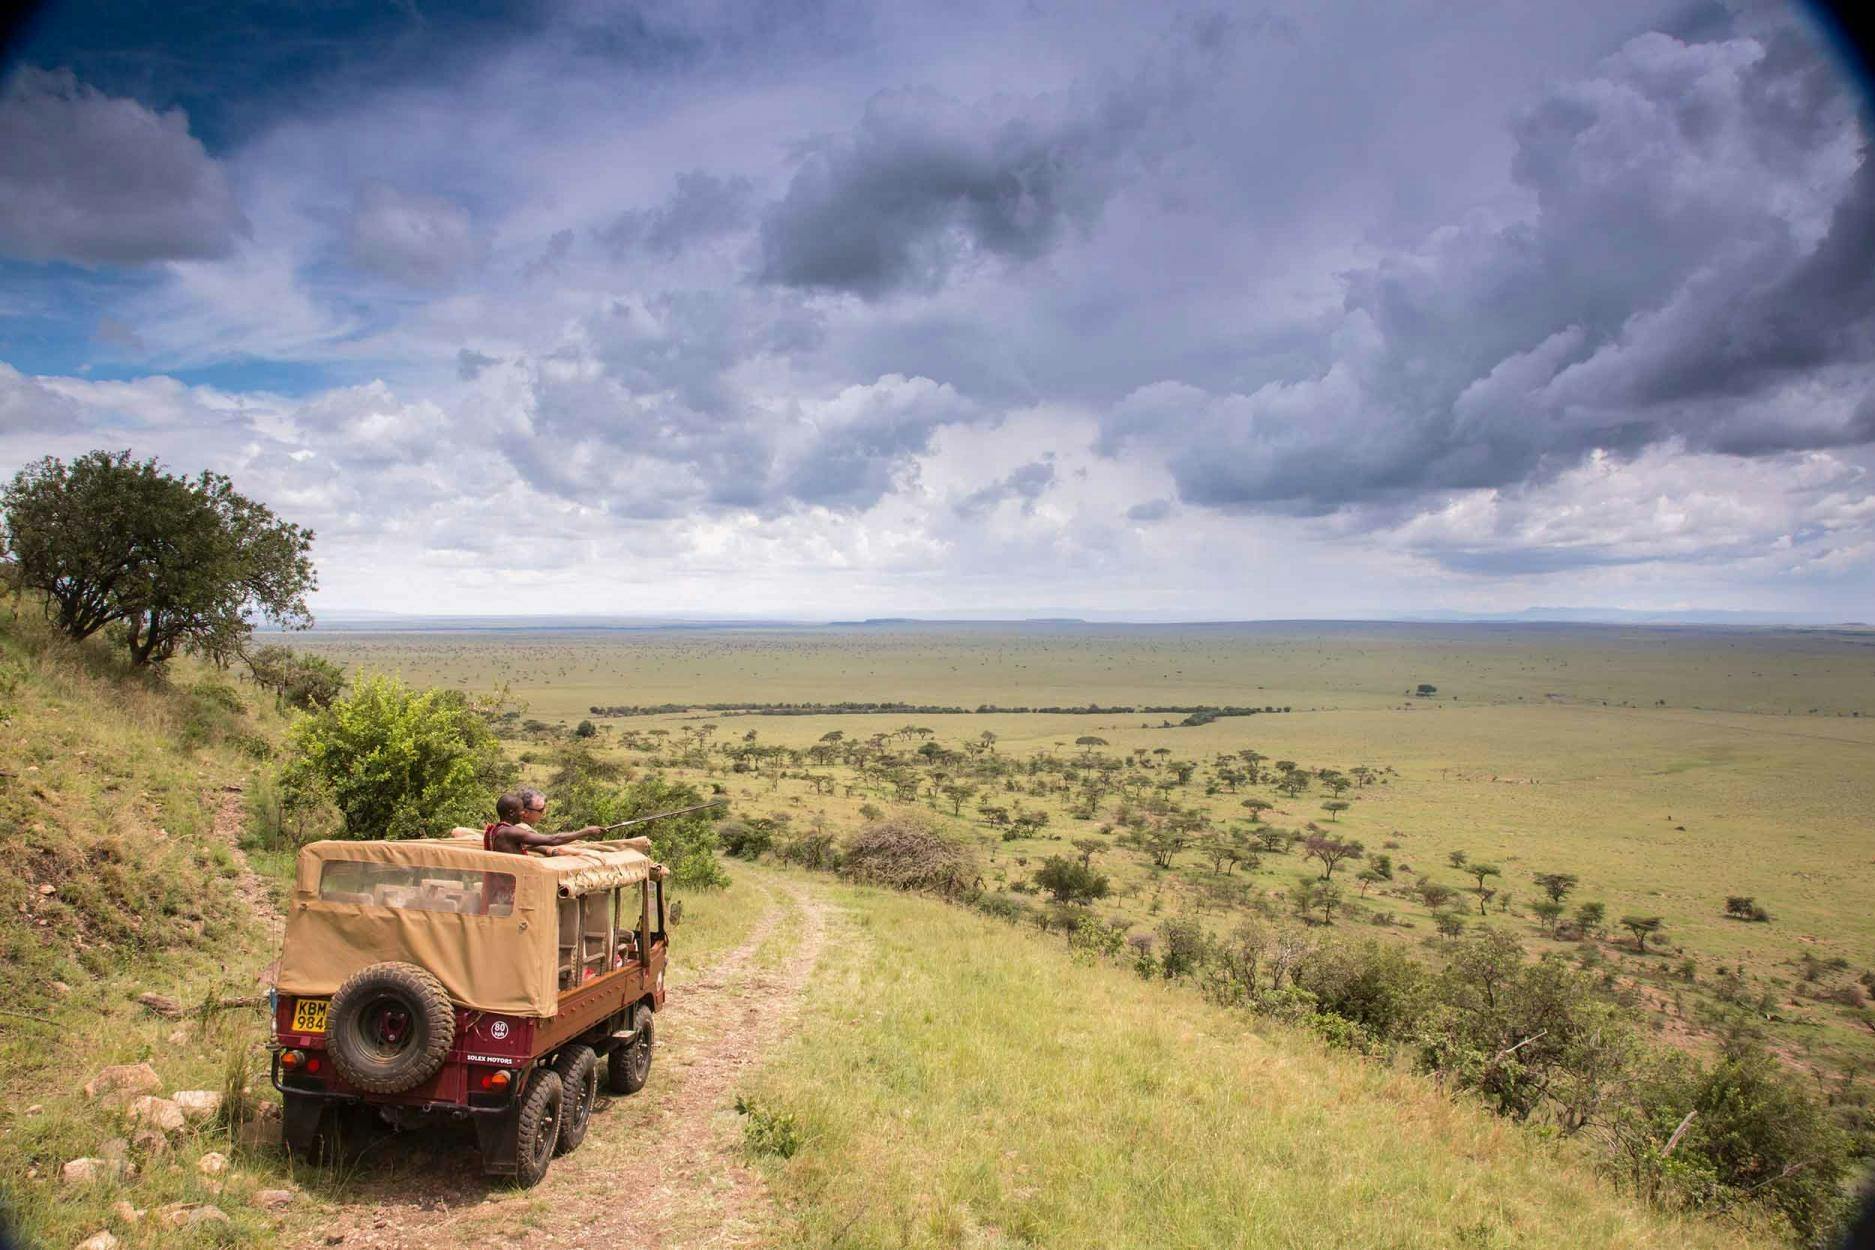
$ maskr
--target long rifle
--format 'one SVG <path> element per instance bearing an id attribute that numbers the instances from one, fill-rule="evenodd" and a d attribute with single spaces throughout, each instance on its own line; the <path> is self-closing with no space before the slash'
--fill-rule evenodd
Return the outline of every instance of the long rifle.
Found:
<path id="1" fill-rule="evenodd" d="M 623 821 L 602 827 L 601 832 L 610 832 L 628 827 L 726 805 L 728 801 L 726 798 L 719 798 L 701 804 Z"/>

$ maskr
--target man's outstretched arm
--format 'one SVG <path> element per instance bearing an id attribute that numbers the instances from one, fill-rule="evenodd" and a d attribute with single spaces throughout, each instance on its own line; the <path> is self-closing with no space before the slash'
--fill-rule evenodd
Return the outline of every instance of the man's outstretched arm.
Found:
<path id="1" fill-rule="evenodd" d="M 518 840 L 526 850 L 546 849 L 560 846 L 581 839 L 595 836 L 603 832 L 602 826 L 590 825 L 580 829 L 553 834 L 545 834 L 529 829 L 516 835 Z"/>

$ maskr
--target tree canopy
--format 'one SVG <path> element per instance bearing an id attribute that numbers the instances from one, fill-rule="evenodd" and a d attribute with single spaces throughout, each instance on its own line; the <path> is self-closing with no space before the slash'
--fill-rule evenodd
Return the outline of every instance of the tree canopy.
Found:
<path id="1" fill-rule="evenodd" d="M 267 507 L 236 492 L 229 478 L 207 471 L 193 478 L 166 474 L 155 459 L 133 461 L 130 452 L 92 451 L 67 463 L 49 456 L 20 470 L 0 495 L 5 514 L 2 538 L 22 586 L 46 593 L 48 614 L 65 633 L 80 640 L 110 626 L 118 626 L 135 665 L 159 664 L 185 648 L 223 662 L 241 651 L 251 634 L 255 613 L 286 628 L 306 628 L 312 619 L 304 597 L 317 585 L 310 555 L 313 533 L 280 519 Z"/>
<path id="2" fill-rule="evenodd" d="M 440 834 L 454 825 L 481 825 L 492 811 L 495 796 L 514 780 L 515 768 L 503 757 L 493 731 L 459 690 L 414 689 L 392 676 L 374 675 L 359 679 L 348 694 L 295 724 L 290 734 L 294 753 L 283 778 L 290 790 L 329 796 L 343 819 L 345 837 L 398 838 Z"/>

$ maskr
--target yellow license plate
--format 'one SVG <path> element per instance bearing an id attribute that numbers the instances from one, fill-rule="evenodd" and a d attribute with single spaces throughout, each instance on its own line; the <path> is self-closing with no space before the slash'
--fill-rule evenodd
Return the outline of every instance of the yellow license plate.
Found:
<path id="1" fill-rule="evenodd" d="M 316 999 L 300 999 L 296 1002 L 292 1022 L 292 1030 L 296 1032 L 311 1033 L 324 1033 L 327 1028 L 327 1017 L 330 1000 Z"/>

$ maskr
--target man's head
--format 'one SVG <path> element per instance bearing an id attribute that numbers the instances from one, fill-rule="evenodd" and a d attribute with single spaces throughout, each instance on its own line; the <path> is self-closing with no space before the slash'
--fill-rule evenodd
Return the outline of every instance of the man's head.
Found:
<path id="1" fill-rule="evenodd" d="M 536 825 L 544 815 L 547 803 L 546 795 L 535 789 L 525 788 L 519 791 L 519 797 L 522 803 L 521 820 L 530 825 Z"/>
<path id="2" fill-rule="evenodd" d="M 522 794 L 516 790 L 501 794 L 497 800 L 496 809 L 498 820 L 504 823 L 513 823 L 521 817 L 525 804 Z"/>

